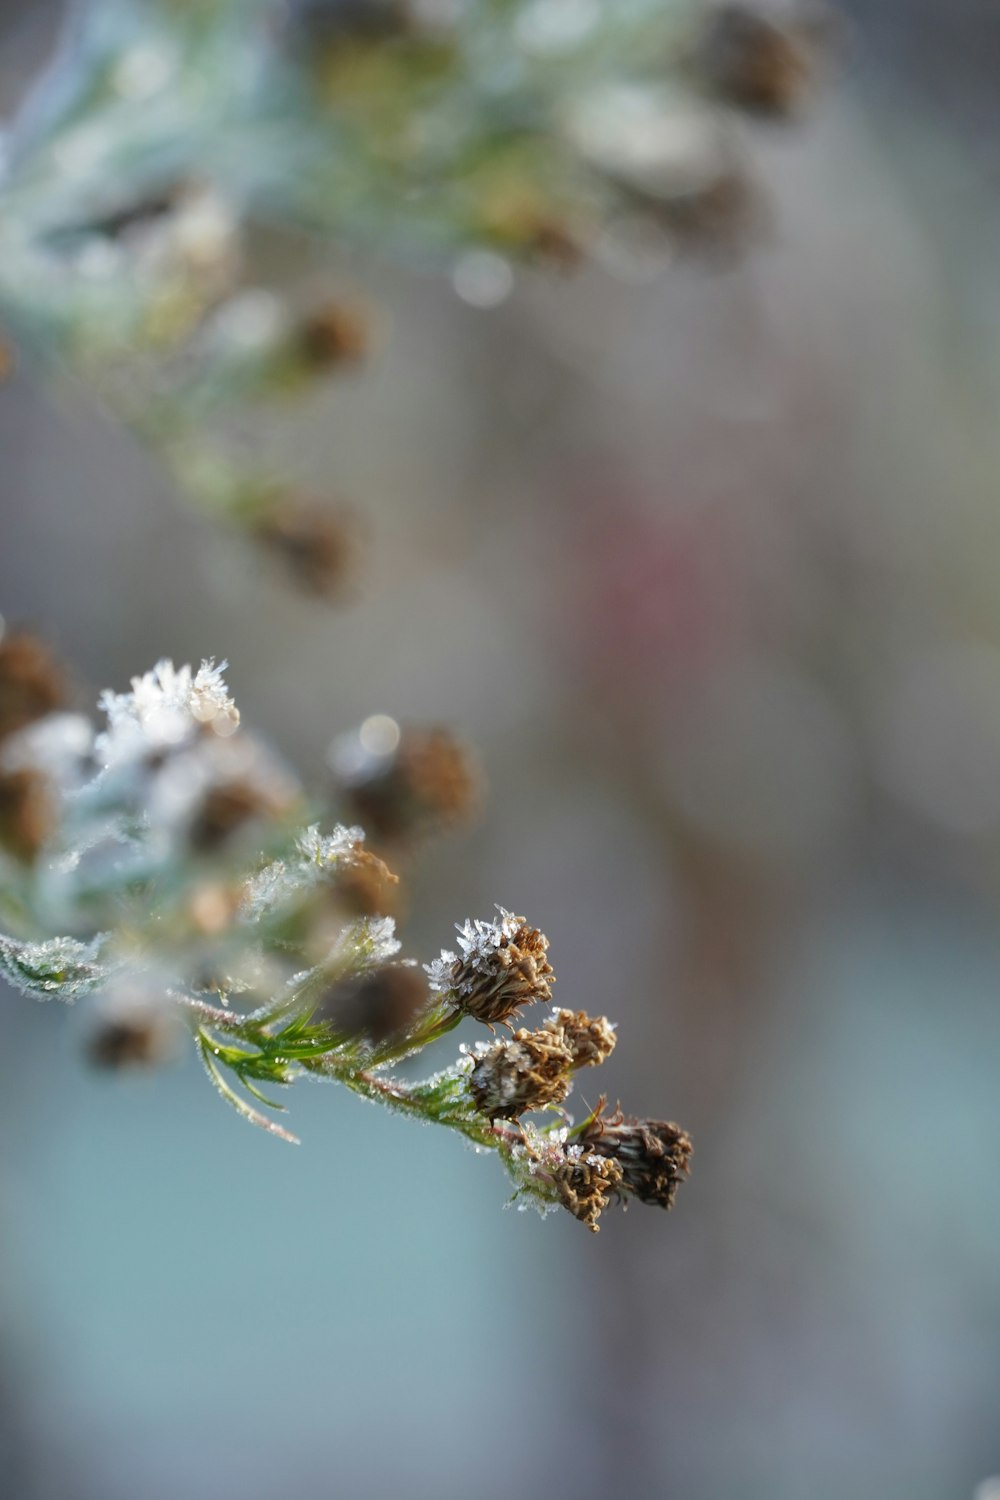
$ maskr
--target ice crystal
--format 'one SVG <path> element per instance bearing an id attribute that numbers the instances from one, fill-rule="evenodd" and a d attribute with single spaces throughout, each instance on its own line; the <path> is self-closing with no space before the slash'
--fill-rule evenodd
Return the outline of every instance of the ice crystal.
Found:
<path id="1" fill-rule="evenodd" d="M 176 669 L 171 661 L 163 658 L 151 671 L 132 679 L 130 693 L 117 693 L 107 690 L 98 701 L 108 720 L 108 730 L 97 737 L 95 748 L 102 764 L 111 765 L 145 750 L 170 747 L 188 739 L 199 725 L 205 725 L 221 736 L 233 734 L 239 726 L 240 717 L 222 676 L 228 663 L 205 659 L 196 674 L 188 664 Z"/>

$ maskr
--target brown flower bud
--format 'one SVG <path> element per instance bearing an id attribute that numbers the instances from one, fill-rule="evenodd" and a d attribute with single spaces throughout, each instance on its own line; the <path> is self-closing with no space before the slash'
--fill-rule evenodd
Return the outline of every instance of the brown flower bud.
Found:
<path id="1" fill-rule="evenodd" d="M 616 1161 L 589 1153 L 576 1154 L 572 1146 L 551 1174 L 562 1204 L 594 1233 L 599 1232 L 598 1218 L 612 1196 L 620 1187 L 622 1180 L 622 1168 Z"/>
<path id="2" fill-rule="evenodd" d="M 0 770 L 0 848 L 24 863 L 33 861 L 53 831 L 55 822 L 55 804 L 51 785 L 47 777 L 39 771 L 25 767 Z"/>
<path id="3" fill-rule="evenodd" d="M 488 1025 L 507 1024 L 526 1004 L 550 1000 L 554 972 L 546 957 L 548 940 L 541 931 L 528 925 L 524 919 L 498 907 L 500 915 L 497 921 L 471 920 L 458 927 L 461 956 L 445 951 L 428 969 L 433 989 L 440 994 L 447 995 L 467 1014 Z"/>
<path id="4" fill-rule="evenodd" d="M 248 780 L 235 779 L 221 782 L 209 788 L 195 812 L 187 834 L 191 847 L 198 853 L 215 853 L 250 822 L 274 819 L 287 809 L 287 802 L 271 793 L 263 786 Z"/>
<path id="5" fill-rule="evenodd" d="M 807 99 L 817 80 L 830 27 L 820 7 L 791 7 L 786 19 L 768 16 L 755 6 L 743 3 L 721 4 L 707 25 L 695 49 L 694 63 L 698 72 L 718 98 L 752 114 L 782 119 L 796 112 Z"/>
<path id="6" fill-rule="evenodd" d="M 549 1033 L 569 1053 L 573 1070 L 585 1066 L 595 1066 L 606 1060 L 613 1050 L 616 1042 L 614 1025 L 604 1016 L 593 1018 L 582 1012 L 559 1009 L 543 1024 L 542 1031 Z"/>
<path id="7" fill-rule="evenodd" d="M 364 358 L 369 349 L 371 338 L 371 324 L 369 316 L 359 306 L 344 302 L 331 300 L 315 308 L 303 318 L 297 331 L 296 340 L 301 357 L 305 364 L 315 370 L 322 370 L 335 365 L 355 363 Z"/>
<path id="8" fill-rule="evenodd" d="M 349 598 L 357 581 L 364 542 L 362 524 L 358 513 L 345 506 L 331 507 L 302 497 L 288 496 L 263 514 L 254 524 L 253 533 L 260 544 L 283 565 L 293 580 L 308 594 L 336 601 Z"/>
<path id="9" fill-rule="evenodd" d="M 63 674 L 49 650 L 39 640 L 27 633 L 0 635 L 0 740 L 54 711 L 64 704 L 66 695 Z"/>
<path id="10" fill-rule="evenodd" d="M 86 1056 L 92 1065 L 100 1069 L 152 1068 L 166 1061 L 176 1050 L 179 1029 L 174 1015 L 163 1004 L 144 994 L 126 992 L 113 994 L 107 998 L 86 1043 Z"/>
<path id="11" fill-rule="evenodd" d="M 327 1022 L 337 1034 L 350 1037 L 364 1036 L 377 1045 L 404 1034 L 427 999 L 428 989 L 426 977 L 412 965 L 396 964 L 383 965 L 360 975 L 351 976 L 334 985 L 317 1009 L 313 1019 Z"/>
<path id="12" fill-rule="evenodd" d="M 329 888 L 334 901 L 343 914 L 353 917 L 391 916 L 396 908 L 399 879 L 380 858 L 367 849 L 359 842 L 353 846 L 350 858 L 339 860 L 330 878 Z"/>
<path id="13" fill-rule="evenodd" d="M 566 1098 L 571 1086 L 572 1054 L 554 1033 L 543 1028 L 533 1033 L 525 1029 L 516 1030 L 511 1039 L 497 1042 L 478 1057 L 469 1077 L 469 1087 L 477 1108 L 491 1119 L 517 1119 L 521 1114 L 559 1103 Z"/>
<path id="14" fill-rule="evenodd" d="M 391 720 L 378 715 L 380 724 L 392 725 L 392 747 L 369 749 L 365 738 L 370 720 L 354 734 L 340 738 L 331 749 L 331 763 L 352 820 L 362 823 L 369 838 L 376 844 L 404 844 L 467 821 L 479 805 L 480 776 L 470 750 L 448 728 L 399 728 Z"/>
<path id="15" fill-rule="evenodd" d="M 590 1121 L 576 1140 L 587 1151 L 615 1161 L 621 1168 L 623 1190 L 645 1203 L 655 1204 L 668 1209 L 672 1206 L 680 1180 L 687 1176 L 693 1148 L 690 1138 L 682 1128 L 671 1122 L 640 1120 L 624 1116 L 620 1108 L 605 1117 L 602 1100 L 598 1115 Z"/>

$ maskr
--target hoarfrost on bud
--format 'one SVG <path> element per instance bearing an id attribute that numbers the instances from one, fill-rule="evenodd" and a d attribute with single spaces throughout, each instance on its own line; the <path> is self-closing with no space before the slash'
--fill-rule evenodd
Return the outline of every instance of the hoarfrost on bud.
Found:
<path id="1" fill-rule="evenodd" d="M 239 727 L 240 717 L 222 676 L 228 663 L 204 660 L 196 674 L 188 664 L 176 669 L 171 660 L 163 659 L 150 671 L 132 679 L 130 693 L 104 692 L 98 702 L 108 718 L 108 730 L 96 738 L 95 749 L 103 764 L 112 765 L 150 749 L 165 748 L 184 742 L 199 724 L 209 726 L 217 734 L 226 738 Z"/>
<path id="2" fill-rule="evenodd" d="M 461 956 L 442 950 L 441 957 L 426 967 L 432 992 L 450 997 L 459 1008 L 488 1025 L 508 1022 L 522 1006 L 538 1000 L 550 1001 L 554 973 L 545 956 L 549 941 L 538 929 L 530 927 L 526 921 L 498 905 L 498 919 L 472 919 L 456 926 Z"/>
<path id="3" fill-rule="evenodd" d="M 111 972 L 111 966 L 100 961 L 101 950 L 107 939 L 107 934 L 99 934 L 87 943 L 68 937 L 60 937 L 37 943 L 22 941 L 0 934 L 0 975 L 24 993 L 39 999 L 57 998 L 69 1002 L 92 992 L 106 982 Z"/>

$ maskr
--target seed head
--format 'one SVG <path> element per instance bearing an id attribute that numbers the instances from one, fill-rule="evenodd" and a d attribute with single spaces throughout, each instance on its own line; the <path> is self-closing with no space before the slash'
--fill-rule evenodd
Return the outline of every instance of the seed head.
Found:
<path id="1" fill-rule="evenodd" d="M 416 1015 L 427 1001 L 428 989 L 426 978 L 412 965 L 396 963 L 383 965 L 365 973 L 344 979 L 331 989 L 320 1004 L 314 1019 L 327 1021 L 338 1034 L 349 1037 L 364 1036 L 376 1045 L 405 1033 Z"/>
<path id="2" fill-rule="evenodd" d="M 589 1152 L 616 1162 L 621 1167 L 621 1189 L 645 1203 L 655 1204 L 668 1209 L 672 1206 L 680 1180 L 687 1176 L 693 1148 L 690 1138 L 682 1128 L 671 1122 L 640 1120 L 624 1116 L 619 1106 L 611 1115 L 604 1115 L 602 1100 L 598 1114 L 577 1138 L 579 1145 Z"/>
<path id="3" fill-rule="evenodd" d="M 339 738 L 331 748 L 330 761 L 351 819 L 361 823 L 374 844 L 407 844 L 467 821 L 478 807 L 480 778 L 473 756 L 465 744 L 446 728 L 400 727 L 382 715 L 375 718 L 392 726 L 392 736 L 373 748 L 366 732 L 369 721 L 354 733 Z"/>
<path id="4" fill-rule="evenodd" d="M 48 777 L 38 770 L 27 767 L 17 767 L 10 769 L 0 769 L 0 848 L 27 865 L 34 860 L 54 829 L 56 813 L 52 787 Z"/>
<path id="5" fill-rule="evenodd" d="M 562 1160 L 552 1171 L 551 1175 L 562 1204 L 594 1233 L 599 1232 L 599 1216 L 622 1183 L 622 1167 L 615 1160 L 588 1152 L 576 1154 L 575 1148 L 569 1148 Z"/>
<path id="6" fill-rule="evenodd" d="M 303 318 L 297 332 L 297 342 L 302 361 L 312 370 L 323 370 L 336 365 L 357 363 L 368 353 L 371 335 L 371 322 L 364 310 L 356 305 L 341 301 L 331 300 L 314 309 Z"/>
<path id="7" fill-rule="evenodd" d="M 782 119 L 794 114 L 806 100 L 817 80 L 829 28 L 824 12 L 818 7 L 792 6 L 786 18 L 765 16 L 758 6 L 742 3 L 721 4 L 708 23 L 695 51 L 695 68 L 718 98 L 751 114 Z"/>
<path id="8" fill-rule="evenodd" d="M 516 1030 L 511 1039 L 497 1042 L 478 1057 L 469 1078 L 469 1087 L 477 1108 L 491 1119 L 515 1119 L 525 1112 L 537 1110 L 565 1099 L 571 1087 L 572 1054 L 553 1032 L 544 1028 L 533 1033 L 525 1029 Z"/>
<path id="9" fill-rule="evenodd" d="M 49 650 L 38 639 L 27 633 L 4 635 L 0 631 L 0 741 L 64 705 L 66 695 L 63 674 Z"/>
<path id="10" fill-rule="evenodd" d="M 358 842 L 353 845 L 350 857 L 338 861 L 331 875 L 329 889 L 338 908 L 347 915 L 354 917 L 392 916 L 396 908 L 399 879 L 380 858 Z"/>
<path id="11" fill-rule="evenodd" d="M 117 1070 L 131 1068 L 148 1069 L 165 1062 L 176 1050 L 179 1030 L 174 1014 L 156 998 L 142 992 L 126 989 L 103 996 L 95 1024 L 86 1042 L 86 1055 L 92 1065 L 100 1069 Z"/>
<path id="12" fill-rule="evenodd" d="M 200 853 L 214 853 L 230 842 L 234 835 L 251 822 L 274 819 L 287 809 L 288 802 L 269 793 L 269 789 L 248 779 L 232 779 L 209 787 L 194 813 L 188 835 L 191 848 Z"/>
<path id="13" fill-rule="evenodd" d="M 606 1060 L 613 1050 L 616 1042 L 614 1025 L 604 1016 L 593 1018 L 582 1012 L 575 1012 L 558 1008 L 543 1024 L 541 1032 L 550 1034 L 569 1054 L 572 1068 L 576 1069 L 584 1066 L 595 1066 Z"/>
<path id="14" fill-rule="evenodd" d="M 254 523 L 253 534 L 262 547 L 280 562 L 291 577 L 307 594 L 336 602 L 349 597 L 357 581 L 364 547 L 364 530 L 358 513 L 345 506 L 332 507 L 305 497 L 290 495 L 280 500 Z"/>
<path id="15" fill-rule="evenodd" d="M 554 972 L 545 955 L 549 945 L 543 932 L 526 924 L 525 919 L 498 907 L 498 920 L 469 920 L 457 928 L 461 955 L 445 951 L 428 969 L 432 990 L 450 997 L 463 1012 L 489 1025 L 508 1023 L 527 1004 L 550 1001 Z"/>

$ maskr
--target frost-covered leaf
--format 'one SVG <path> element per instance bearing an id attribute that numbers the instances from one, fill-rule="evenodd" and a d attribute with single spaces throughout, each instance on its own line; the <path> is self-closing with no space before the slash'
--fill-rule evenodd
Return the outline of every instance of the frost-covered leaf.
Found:
<path id="1" fill-rule="evenodd" d="M 40 942 L 22 941 L 0 934 L 0 975 L 24 993 L 39 999 L 57 998 L 69 1002 L 88 994 L 105 983 L 112 972 L 111 965 L 101 962 L 100 955 L 107 934 L 100 934 L 87 943 L 68 937 L 60 937 Z"/>

